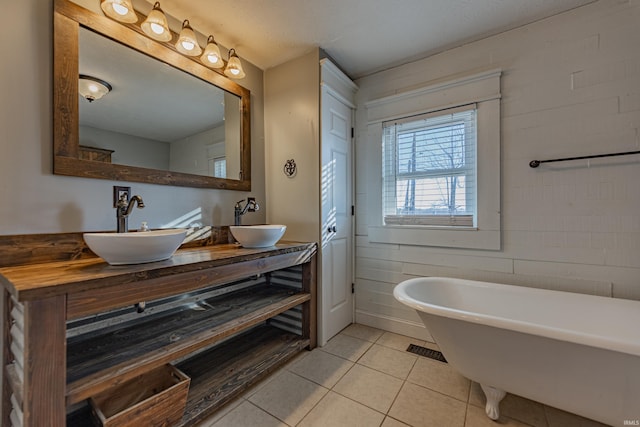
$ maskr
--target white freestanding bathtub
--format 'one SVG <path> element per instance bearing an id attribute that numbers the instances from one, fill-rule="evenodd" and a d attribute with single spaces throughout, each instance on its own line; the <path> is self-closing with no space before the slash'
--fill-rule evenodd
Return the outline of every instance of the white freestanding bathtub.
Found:
<path id="1" fill-rule="evenodd" d="M 640 425 L 640 301 L 627 300 L 458 279 L 430 277 L 405 280 L 394 288 L 394 295 L 397 300 L 417 310 L 424 323 L 450 364 L 464 376 L 481 384 L 487 399 L 486 413 L 492 420 L 499 417 L 498 406 L 506 391 L 614 426 Z"/>

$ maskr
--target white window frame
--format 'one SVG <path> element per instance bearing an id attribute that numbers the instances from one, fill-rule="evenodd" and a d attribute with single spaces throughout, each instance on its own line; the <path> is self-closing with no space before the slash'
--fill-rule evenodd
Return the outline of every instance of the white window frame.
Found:
<path id="1" fill-rule="evenodd" d="M 211 159 L 213 168 L 212 169 L 212 176 L 214 177 L 223 178 L 227 178 L 226 167 L 226 157 L 224 156 L 218 156 Z M 216 173 L 216 172 L 219 166 L 222 170 L 220 175 Z"/>
<path id="2" fill-rule="evenodd" d="M 395 133 L 395 141 L 389 142 L 386 135 L 383 139 L 383 153 L 385 173 L 383 179 L 383 196 L 384 212 L 396 210 L 398 194 L 396 196 L 397 182 L 401 179 L 412 179 L 447 177 L 457 175 L 465 177 L 465 199 L 471 208 L 466 213 L 450 215 L 435 214 L 431 215 L 399 214 L 383 214 L 385 225 L 421 225 L 434 226 L 471 227 L 475 226 L 476 210 L 476 114 L 476 103 L 468 105 L 419 115 L 383 123 L 383 133 L 385 128 L 394 128 L 403 124 L 415 124 L 414 129 L 403 129 L 401 133 L 419 132 L 429 128 L 438 127 L 445 125 L 463 124 L 465 134 L 465 153 L 466 159 L 463 167 L 452 169 L 440 169 L 410 173 L 406 173 L 396 170 L 398 166 L 397 155 L 399 133 Z M 467 115 L 468 120 L 453 118 L 454 114 L 473 111 L 473 115 Z M 424 120 L 431 120 L 432 124 L 426 124 Z M 432 123 L 435 118 L 439 123 Z M 392 193 L 396 197 L 389 197 Z"/>
<path id="3" fill-rule="evenodd" d="M 366 150 L 371 175 L 367 185 L 368 237 L 371 242 L 397 244 L 492 250 L 501 250 L 500 207 L 501 200 L 500 193 L 500 84 L 501 70 L 491 70 L 383 98 L 366 102 L 368 129 L 367 143 L 370 149 Z M 409 225 L 385 225 L 383 220 L 382 197 L 382 122 L 422 114 L 475 103 L 477 108 L 477 179 L 476 222 L 474 227 Z M 377 180 L 372 174 L 378 174 Z"/>

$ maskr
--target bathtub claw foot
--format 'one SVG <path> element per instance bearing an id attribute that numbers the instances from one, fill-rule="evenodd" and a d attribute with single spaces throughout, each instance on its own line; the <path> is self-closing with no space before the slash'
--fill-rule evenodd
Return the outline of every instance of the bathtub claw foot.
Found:
<path id="1" fill-rule="evenodd" d="M 499 410 L 499 404 L 501 400 L 505 397 L 506 393 L 505 391 L 489 386 L 484 385 L 480 384 L 483 391 L 486 397 L 486 404 L 485 411 L 488 417 L 493 420 L 498 420 L 500 415 Z"/>

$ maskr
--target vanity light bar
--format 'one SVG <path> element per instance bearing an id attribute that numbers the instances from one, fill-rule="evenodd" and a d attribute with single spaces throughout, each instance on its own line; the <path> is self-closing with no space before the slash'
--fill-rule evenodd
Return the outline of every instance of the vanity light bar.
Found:
<path id="1" fill-rule="evenodd" d="M 203 54 L 201 58 L 201 61 L 210 67 L 215 68 L 221 68 L 225 66 L 219 47 L 215 41 L 213 35 L 209 35 L 205 49 Z"/>
<path id="2" fill-rule="evenodd" d="M 229 50 L 229 58 L 227 63 L 227 67 L 225 69 L 224 74 L 231 78 L 242 79 L 245 75 L 239 57 L 238 57 L 234 48 Z"/>
<path id="3" fill-rule="evenodd" d="M 146 35 L 155 40 L 163 42 L 168 42 L 172 39 L 172 35 L 168 25 L 167 19 L 160 7 L 160 3 L 156 2 L 146 19 L 142 22 L 141 27 L 142 30 Z"/>
<path id="4" fill-rule="evenodd" d="M 184 20 L 182 25 L 182 29 L 179 35 L 178 41 L 176 43 L 176 49 L 181 53 L 188 56 L 198 56 L 203 52 L 197 41 L 197 38 L 193 30 L 190 25 L 188 20 Z"/>
<path id="5" fill-rule="evenodd" d="M 106 15 L 111 18 L 118 21 L 128 23 L 135 23 L 138 19 L 132 5 L 131 0 L 101 0 L 101 8 Z"/>
<path id="6" fill-rule="evenodd" d="M 183 20 L 182 29 L 175 44 L 170 46 L 180 53 L 194 60 L 199 57 L 200 63 L 221 73 L 218 69 L 224 68 L 223 74 L 234 79 L 241 79 L 246 76 L 239 58 L 234 48 L 229 49 L 229 57 L 225 65 L 225 61 L 221 56 L 219 48 L 212 35 L 208 37 L 204 52 L 198 42 L 197 37 L 188 20 Z M 156 1 L 148 16 L 141 15 L 144 19 L 140 26 L 142 32 L 150 38 L 160 42 L 169 43 L 173 38 L 173 34 L 169 28 L 166 16 L 160 7 L 160 3 Z M 129 0 L 101 0 L 101 8 L 107 17 L 131 26 L 139 20 Z"/>

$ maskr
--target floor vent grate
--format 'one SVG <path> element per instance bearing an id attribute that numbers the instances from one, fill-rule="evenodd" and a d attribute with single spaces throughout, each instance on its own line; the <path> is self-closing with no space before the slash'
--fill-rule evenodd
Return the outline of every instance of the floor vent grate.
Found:
<path id="1" fill-rule="evenodd" d="M 448 363 L 444 356 L 440 351 L 435 350 L 413 344 L 410 344 L 406 351 L 425 357 L 429 358 L 446 363 Z"/>

